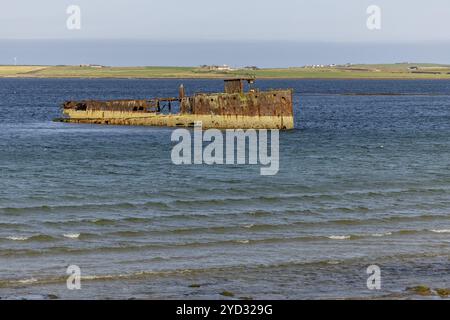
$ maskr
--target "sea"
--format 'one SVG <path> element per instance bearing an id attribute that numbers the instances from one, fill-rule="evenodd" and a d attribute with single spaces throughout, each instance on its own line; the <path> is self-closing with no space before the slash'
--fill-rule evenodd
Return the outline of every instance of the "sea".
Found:
<path id="1" fill-rule="evenodd" d="M 65 100 L 98 99 L 143 99 L 161 96 L 176 96 L 181 82 L 188 93 L 224 91 L 222 80 L 154 79 L 0 79 L 0 299 L 384 299 L 405 299 L 418 297 L 412 287 L 450 288 L 450 80 L 257 80 L 259 89 L 290 88 L 294 90 L 295 129 L 279 132 L 279 173 L 271 176 L 260 175 L 260 165 L 175 165 L 171 159 L 173 128 L 93 125 L 54 122 L 61 114 L 61 105 Z"/>

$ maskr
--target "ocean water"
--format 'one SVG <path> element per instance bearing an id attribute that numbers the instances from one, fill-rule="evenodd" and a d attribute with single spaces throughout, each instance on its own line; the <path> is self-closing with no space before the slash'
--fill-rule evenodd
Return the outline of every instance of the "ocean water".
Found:
<path id="1" fill-rule="evenodd" d="M 183 83 L 188 93 L 203 91 L 222 91 L 222 82 L 217 80 L 126 80 L 54 79 L 0 79 L 0 295 L 1 299 L 36 298 L 86 299 L 91 298 L 119 299 L 198 298 L 221 299 L 223 291 L 233 292 L 235 298 L 402 298 L 415 297 L 407 288 L 421 284 L 436 288 L 450 288 L 450 81 L 320 80 L 261 80 L 256 83 L 261 89 L 293 87 L 296 130 L 280 132 L 280 172 L 274 176 L 261 176 L 256 165 L 209 166 L 205 165 L 177 166 L 171 163 L 171 128 L 83 125 L 51 122 L 60 115 L 59 105 L 66 99 L 102 98 L 141 98 L 176 95 L 178 84 Z M 70 264 L 80 266 L 82 277 L 80 290 L 67 290 L 67 268 Z M 381 267 L 381 290 L 368 290 L 366 268 L 373 264 Z"/>

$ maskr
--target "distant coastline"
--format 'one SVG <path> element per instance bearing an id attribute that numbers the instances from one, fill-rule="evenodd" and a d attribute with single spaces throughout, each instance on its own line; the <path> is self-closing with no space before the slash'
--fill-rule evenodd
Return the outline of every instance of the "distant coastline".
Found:
<path id="1" fill-rule="evenodd" d="M 220 70 L 202 67 L 159 67 L 155 66 L 141 67 L 113 67 L 97 65 L 65 66 L 26 66 L 0 65 L 0 78 L 120 78 L 143 79 L 218 79 L 230 77 L 250 76 L 262 79 L 450 79 L 450 65 L 438 64 L 431 64 L 399 63 L 397 64 L 363 64 L 331 66 L 310 66 L 286 68 L 265 68 Z"/>

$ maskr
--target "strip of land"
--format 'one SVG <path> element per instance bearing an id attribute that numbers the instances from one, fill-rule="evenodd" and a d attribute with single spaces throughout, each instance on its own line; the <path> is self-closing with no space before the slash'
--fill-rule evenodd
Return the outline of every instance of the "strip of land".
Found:
<path id="1" fill-rule="evenodd" d="M 219 70 L 213 68 L 197 67 L 112 67 L 93 65 L 71 66 L 20 66 L 0 65 L 0 77 L 7 78 L 150 78 L 202 78 L 207 79 L 237 77 L 251 77 L 273 79 L 450 79 L 450 65 L 436 64 L 426 64 L 400 63 L 398 64 L 375 64 L 353 65 L 321 66 L 312 66 L 285 68 L 266 68 Z"/>

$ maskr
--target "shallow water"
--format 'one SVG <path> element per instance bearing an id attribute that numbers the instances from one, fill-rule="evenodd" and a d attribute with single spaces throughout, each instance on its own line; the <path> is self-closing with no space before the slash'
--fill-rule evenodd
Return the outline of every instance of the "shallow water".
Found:
<path id="1" fill-rule="evenodd" d="M 450 287 L 450 81 L 259 80 L 259 88 L 293 88 L 297 129 L 280 133 L 280 172 L 275 176 L 260 176 L 258 166 L 237 165 L 229 166 L 174 166 L 171 161 L 171 128 L 80 125 L 55 123 L 50 120 L 60 115 L 59 104 L 68 99 L 101 98 L 141 98 L 176 95 L 178 85 L 183 82 L 188 93 L 203 91 L 222 91 L 221 80 L 112 80 L 0 79 L 0 298 L 46 298 L 54 295 L 61 298 L 223 298 L 219 293 L 225 290 L 235 293 L 235 297 L 272 298 L 304 298 L 405 297 L 407 287 L 422 284 L 433 287 Z M 66 267 L 78 264 L 83 276 L 81 290 L 67 290 L 66 285 Z M 382 272 L 382 290 L 368 291 L 366 268 L 372 264 L 380 265 Z"/>

